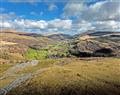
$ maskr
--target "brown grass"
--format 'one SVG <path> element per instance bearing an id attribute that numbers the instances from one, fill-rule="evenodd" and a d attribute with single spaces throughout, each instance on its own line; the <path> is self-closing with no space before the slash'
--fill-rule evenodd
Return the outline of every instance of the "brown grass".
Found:
<path id="1" fill-rule="evenodd" d="M 9 42 L 5 41 L 0 41 L 0 46 L 9 45 L 14 45 L 18 43 Z"/>
<path id="2" fill-rule="evenodd" d="M 27 81 L 20 86 L 14 89 L 10 92 L 10 95 L 119 95 L 120 93 L 119 89 L 120 89 L 120 66 L 120 59 L 114 58 L 105 58 L 101 59 L 102 58 L 98 59 L 88 60 L 83 60 L 75 59 L 70 63 L 72 64 L 67 64 L 63 66 L 54 65 L 54 66 L 48 68 L 48 70 L 43 73 L 32 78 Z"/>

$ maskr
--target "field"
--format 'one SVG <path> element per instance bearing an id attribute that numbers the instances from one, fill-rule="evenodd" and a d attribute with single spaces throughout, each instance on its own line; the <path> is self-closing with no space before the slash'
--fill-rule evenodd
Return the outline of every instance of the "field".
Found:
<path id="1" fill-rule="evenodd" d="M 12 89 L 7 95 L 120 95 L 120 90 L 119 92 L 120 86 L 120 59 L 118 58 L 72 58 L 60 58 L 58 59 L 52 59 L 40 60 L 38 64 L 34 66 L 29 66 L 25 68 L 18 70 L 17 70 L 10 76 L 2 80 L 0 80 L 2 84 L 1 85 L 0 87 L 2 88 L 4 87 L 13 81 L 18 77 L 25 74 L 31 73 L 35 74 L 30 78 L 17 87 Z M 7 68 L 11 68 L 11 66 L 6 66 L 6 68 L 1 71 L 2 74 L 4 70 L 5 72 Z M 41 70 L 43 70 L 42 74 L 41 71 Z M 3 65 L 2 63 L 1 66 Z"/>

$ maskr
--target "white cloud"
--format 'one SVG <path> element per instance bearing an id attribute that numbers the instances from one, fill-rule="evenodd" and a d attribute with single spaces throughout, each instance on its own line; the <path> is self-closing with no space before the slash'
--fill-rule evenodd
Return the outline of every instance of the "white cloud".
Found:
<path id="1" fill-rule="evenodd" d="M 35 29 L 45 29 L 47 26 L 48 25 L 46 21 L 42 20 L 38 21 L 30 20 L 26 20 L 22 19 L 20 20 L 16 20 L 13 22 L 16 26 L 14 27 L 18 28 L 22 28 Z"/>
<path id="2" fill-rule="evenodd" d="M 105 30 L 112 31 L 116 31 L 120 30 L 120 22 L 118 21 L 113 20 L 105 21 L 99 21 L 93 22 L 95 21 L 91 22 L 83 20 L 82 21 L 75 23 L 72 28 L 74 29 L 75 32 L 76 30 L 76 33 L 80 32 L 78 33 L 83 32 L 89 30 L 97 30 L 95 31 L 100 30 Z"/>
<path id="3" fill-rule="evenodd" d="M 56 5 L 52 3 L 52 4 L 49 5 L 48 10 L 50 11 L 52 11 L 58 8 L 57 7 Z"/>
<path id="4" fill-rule="evenodd" d="M 52 28 L 48 29 L 49 32 L 53 32 L 54 31 L 55 32 L 56 31 L 57 33 L 58 29 L 56 28 Z"/>
<path id="5" fill-rule="evenodd" d="M 78 29 L 78 31 L 83 31 L 92 30 L 96 28 L 92 25 L 92 23 L 82 20 L 81 22 L 77 23 L 77 25 L 76 25 Z"/>
<path id="6" fill-rule="evenodd" d="M 105 1 L 100 1 L 102 2 L 98 2 L 88 6 L 85 2 L 80 2 L 74 3 L 76 2 L 67 3 L 64 8 L 64 11 L 62 15 L 64 17 L 70 18 L 71 17 L 75 17 L 76 19 L 73 23 L 72 27 L 72 31 L 75 31 L 76 33 L 83 32 L 85 31 L 94 29 L 95 30 L 113 30 L 117 31 L 115 30 L 120 30 L 120 4 L 119 2 Z"/>
<path id="7" fill-rule="evenodd" d="M 7 20 L 1 21 L 0 26 L 0 27 L 5 28 L 9 28 L 19 30 L 23 31 L 21 30 L 30 30 L 28 31 L 32 30 L 31 31 L 35 30 L 39 31 L 37 30 L 41 31 L 42 30 L 44 32 L 55 32 L 63 30 L 64 31 L 65 30 L 69 30 L 72 26 L 72 20 L 68 20 L 70 19 L 66 20 L 56 19 L 48 21 L 42 20 L 36 20 L 22 19 L 17 19 L 13 20 Z"/>
<path id="8" fill-rule="evenodd" d="M 15 16 L 17 15 L 13 12 L 8 12 L 10 13 L 0 13 L 0 20 L 4 21 L 5 20 L 12 20 L 17 18 L 17 19 L 22 17 Z"/>
<path id="9" fill-rule="evenodd" d="M 59 32 L 70 33 L 75 32 L 72 34 L 76 33 L 80 33 L 88 30 L 111 30 L 109 31 L 115 30 L 119 30 L 120 28 L 120 22 L 118 21 L 113 20 L 105 21 L 101 21 L 91 22 L 83 20 L 76 22 L 73 23 L 72 20 L 67 19 L 67 20 L 56 19 L 48 21 L 42 20 L 38 20 L 37 22 L 37 20 L 21 19 L 17 19 L 15 20 L 11 20 L 1 21 L 0 23 L 0 27 L 6 29 L 15 29 L 21 31 L 27 31 L 36 32 L 45 33 L 43 34 L 50 32 Z"/>
<path id="10" fill-rule="evenodd" d="M 98 30 L 116 30 L 120 29 L 120 22 L 118 21 L 111 20 L 109 21 L 97 21 L 94 25 L 97 31 Z"/>
<path id="11" fill-rule="evenodd" d="M 76 16 L 80 16 L 81 12 L 82 11 L 86 9 L 86 6 L 82 3 L 67 3 L 65 7 L 64 6 L 64 11 L 63 15 L 62 13 L 63 17 Z"/>
<path id="12" fill-rule="evenodd" d="M 100 2 L 98 2 L 89 6 L 88 7 L 85 3 L 81 2 L 83 3 L 67 3 L 64 9 L 64 11 L 63 16 L 67 17 L 68 15 L 68 17 L 73 16 L 75 16 L 81 19 L 81 18 L 85 20 L 120 20 L 120 3 L 118 2 L 102 1 Z"/>
<path id="13" fill-rule="evenodd" d="M 66 29 L 70 29 L 72 26 L 72 20 L 63 20 L 59 19 L 55 19 L 48 22 L 49 23 L 49 27 L 62 28 Z"/>
<path id="14" fill-rule="evenodd" d="M 12 26 L 12 24 L 8 22 L 4 22 L 0 21 L 0 28 L 11 28 Z"/>
<path id="15" fill-rule="evenodd" d="M 99 2 L 95 4 L 90 6 L 88 9 L 83 12 L 82 17 L 87 20 L 100 20 L 98 21 L 103 20 L 120 20 L 120 3 L 118 2 L 109 2 L 105 1 L 103 2 Z"/>
<path id="16" fill-rule="evenodd" d="M 57 28 L 70 29 L 72 25 L 72 20 L 66 20 L 56 19 L 48 21 L 42 20 L 34 21 L 36 20 L 26 20 L 23 19 L 19 20 L 15 20 L 13 23 L 17 26 L 15 27 L 19 27 L 22 28 L 20 27 L 27 28 L 31 28 L 32 30 L 32 28 L 36 29 L 40 29 L 53 28 Z"/>

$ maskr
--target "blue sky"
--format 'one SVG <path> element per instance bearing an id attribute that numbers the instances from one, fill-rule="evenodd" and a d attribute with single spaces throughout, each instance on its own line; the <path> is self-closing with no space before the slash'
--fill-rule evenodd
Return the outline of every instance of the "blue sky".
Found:
<path id="1" fill-rule="evenodd" d="M 8 9 L 4 11 L 6 13 L 13 12 L 17 13 L 15 14 L 19 16 L 24 16 L 24 18 L 29 19 L 35 19 L 39 20 L 41 19 L 48 20 L 52 19 L 59 18 L 62 13 L 64 5 L 64 3 L 56 3 L 54 4 L 58 7 L 57 8 L 50 11 L 49 8 L 50 4 L 49 3 L 47 4 L 44 2 L 39 2 L 34 4 L 33 2 L 33 4 L 26 2 L 19 3 L 7 2 L 3 2 L 2 5 L 3 8 Z M 32 13 L 33 12 L 37 14 L 35 15 L 30 13 Z M 41 15 L 39 14 L 42 13 Z"/>
<path id="2" fill-rule="evenodd" d="M 14 29 L 18 31 L 34 32 L 46 34 L 44 33 L 61 33 L 74 34 L 83 32 L 89 30 L 108 30 L 119 31 L 120 29 L 120 5 L 118 1 L 114 2 L 110 0 L 80 0 L 75 0 L 65 1 L 65 0 L 60 2 L 55 0 L 50 2 L 43 0 L 42 1 L 38 0 L 23 0 L 25 1 L 19 0 L 2 0 L 1 2 L 0 11 L 1 19 L 0 17 L 1 24 L 0 22 L 0 27 L 4 29 Z"/>

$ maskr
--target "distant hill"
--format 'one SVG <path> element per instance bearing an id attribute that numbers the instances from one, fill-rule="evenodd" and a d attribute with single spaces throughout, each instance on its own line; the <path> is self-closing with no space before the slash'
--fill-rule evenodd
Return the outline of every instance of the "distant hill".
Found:
<path id="1" fill-rule="evenodd" d="M 76 37 L 72 42 L 70 46 L 70 51 L 73 55 L 86 57 L 95 56 L 120 56 L 120 32 L 114 32 L 104 31 L 106 32 L 102 31 L 89 31 L 91 32 L 87 32 L 76 36 Z"/>
<path id="2" fill-rule="evenodd" d="M 76 36 L 82 36 L 86 35 L 93 36 L 102 36 L 115 35 L 120 35 L 120 32 L 112 31 L 104 31 L 100 30 L 102 31 L 89 30 L 81 34 L 77 34 Z"/>
<path id="3" fill-rule="evenodd" d="M 20 35 L 26 36 L 30 36 L 37 37 L 43 36 L 43 35 L 35 33 L 30 33 L 24 32 L 20 32 L 13 30 L 9 29 L 11 30 L 5 29 L 7 30 L 0 30 L 0 33 L 4 33 L 9 34 L 7 33 Z"/>
<path id="4" fill-rule="evenodd" d="M 57 41 L 60 41 L 63 40 L 61 41 L 66 40 L 72 39 L 72 36 L 65 34 L 54 34 L 46 36 L 49 38 Z"/>
<path id="5" fill-rule="evenodd" d="M 52 42 L 53 40 L 43 36 L 39 34 L 32 33 L 18 32 L 14 30 L 9 30 L 11 31 L 7 30 L 2 30 L 0 31 L 1 35 L 0 34 L 1 39 L 0 40 L 5 41 L 12 42 L 24 45 L 28 47 L 31 47 L 35 45 L 43 47 L 41 46 L 43 46 Z"/>

